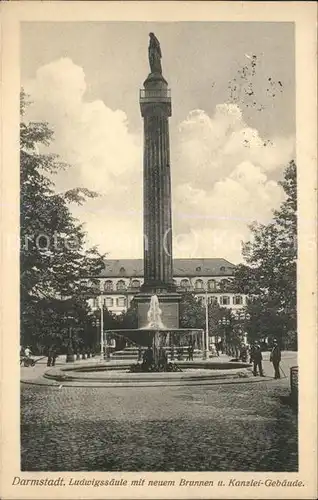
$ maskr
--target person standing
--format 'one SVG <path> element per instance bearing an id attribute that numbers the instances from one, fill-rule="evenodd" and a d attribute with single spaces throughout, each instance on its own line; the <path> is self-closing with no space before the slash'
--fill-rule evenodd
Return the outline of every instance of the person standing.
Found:
<path id="1" fill-rule="evenodd" d="M 260 345 L 256 343 L 254 345 L 251 350 L 251 360 L 253 363 L 253 375 L 256 376 L 258 375 L 259 370 L 259 374 L 262 378 L 264 376 L 263 372 L 262 363 L 262 354 Z"/>
<path id="2" fill-rule="evenodd" d="M 58 356 L 56 347 L 53 344 L 51 354 L 52 358 L 50 359 L 52 359 L 51 366 L 55 366 L 56 359 Z"/>
<path id="3" fill-rule="evenodd" d="M 240 357 L 239 355 L 241 361 L 245 363 L 247 362 L 247 348 L 244 344 L 241 346 L 240 355 Z"/>
<path id="4" fill-rule="evenodd" d="M 48 350 L 48 354 L 47 367 L 50 367 L 52 363 L 52 348 L 51 346 Z"/>
<path id="5" fill-rule="evenodd" d="M 143 366 L 144 364 L 145 371 L 149 371 L 154 362 L 154 356 L 152 347 L 149 345 L 143 355 Z"/>
<path id="6" fill-rule="evenodd" d="M 276 338 L 275 340 L 274 338 L 273 347 L 270 356 L 270 361 L 272 362 L 274 369 L 274 376 L 275 380 L 280 378 L 280 373 L 279 366 L 281 359 L 281 351 Z"/>
<path id="7" fill-rule="evenodd" d="M 193 361 L 194 351 L 194 344 L 192 341 L 191 346 L 191 350 L 190 354 L 191 358 L 191 361 Z"/>
<path id="8" fill-rule="evenodd" d="M 187 360 L 189 360 L 189 361 L 193 360 L 193 345 L 190 343 L 187 350 L 188 353 Z"/>

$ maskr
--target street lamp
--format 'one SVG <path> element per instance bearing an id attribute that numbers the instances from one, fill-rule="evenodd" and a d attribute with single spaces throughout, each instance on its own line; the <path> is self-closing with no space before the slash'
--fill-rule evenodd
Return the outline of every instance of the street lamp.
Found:
<path id="1" fill-rule="evenodd" d="M 245 322 L 250 320 L 251 316 L 250 314 L 243 311 L 237 311 L 234 313 L 234 317 L 236 321 L 238 321 L 239 324 L 245 323 Z M 245 338 L 244 342 L 246 343 L 246 333 L 244 333 Z"/>
<path id="2" fill-rule="evenodd" d="M 221 328 L 222 325 L 223 329 L 223 337 L 222 348 L 222 352 L 223 354 L 225 350 L 226 338 L 226 332 L 228 327 L 230 326 L 231 322 L 228 318 L 224 316 L 222 319 L 219 319 L 218 323 Z"/>
<path id="3" fill-rule="evenodd" d="M 97 310 L 100 309 L 100 351 L 101 360 L 103 360 L 104 356 L 104 337 L 103 333 L 104 327 L 104 317 L 103 304 L 103 300 L 102 296 L 99 296 L 96 301 L 97 305 L 96 307 L 92 306 Z M 99 324 L 99 320 L 96 320 L 96 326 L 98 326 Z"/>
<path id="4" fill-rule="evenodd" d="M 98 317 L 94 316 L 92 324 L 95 329 L 96 326 L 96 330 L 95 347 L 96 345 L 96 348 L 99 343 L 99 339 L 100 323 L 100 319 Z"/>
<path id="5" fill-rule="evenodd" d="M 103 318 L 104 320 L 103 311 L 103 300 L 101 295 L 99 304 L 101 313 L 100 330 L 100 337 L 101 351 L 100 356 L 101 354 L 101 360 L 105 359 L 104 358 L 104 331 L 103 333 L 104 327 L 104 323 Z"/>
<path id="6" fill-rule="evenodd" d="M 205 294 L 205 348 L 204 352 L 203 359 L 209 359 L 209 325 L 208 306 L 208 294 L 206 289 Z"/>
<path id="7" fill-rule="evenodd" d="M 68 347 L 67 351 L 66 362 L 74 362 L 75 359 L 74 354 L 72 342 L 72 324 L 70 323 L 68 327 L 69 331 Z M 74 319 L 74 317 L 70 315 L 66 317 L 66 320 L 72 322 Z"/>

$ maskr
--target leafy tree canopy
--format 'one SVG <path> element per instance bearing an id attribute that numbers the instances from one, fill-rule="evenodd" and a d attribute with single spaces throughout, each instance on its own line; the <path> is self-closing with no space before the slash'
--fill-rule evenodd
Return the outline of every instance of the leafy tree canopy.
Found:
<path id="1" fill-rule="evenodd" d="M 297 321 L 296 314 L 296 273 L 297 251 L 297 182 L 295 161 L 291 161 L 284 173 L 284 178 L 280 183 L 284 190 L 286 197 L 278 210 L 274 211 L 272 221 L 266 225 L 255 223 L 251 225 L 252 239 L 243 245 L 243 254 L 246 264 L 238 266 L 235 273 L 235 287 L 237 292 L 248 294 L 249 298 L 248 312 L 252 315 L 249 327 L 250 338 L 269 337 L 277 337 L 288 343 L 289 338 L 295 339 L 296 325 Z"/>
<path id="2" fill-rule="evenodd" d="M 21 248 L 20 256 L 21 274 L 21 343 L 37 344 L 41 338 L 57 338 L 65 335 L 63 318 L 72 314 L 79 325 L 78 329 L 82 328 L 88 316 L 88 308 L 85 298 L 96 284 L 91 280 L 82 280 L 86 276 L 97 276 L 104 266 L 103 259 L 96 247 L 85 249 L 85 229 L 72 215 L 69 207 L 70 203 L 83 203 L 86 198 L 98 196 L 85 188 L 75 188 L 63 193 L 56 192 L 54 181 L 54 174 L 69 167 L 55 155 L 48 152 L 47 148 L 53 139 L 53 132 L 45 122 L 28 122 L 25 118 L 25 111 L 28 104 L 26 95 L 22 90 L 21 95 L 20 154 L 20 178 L 21 182 L 20 203 L 20 226 Z"/>

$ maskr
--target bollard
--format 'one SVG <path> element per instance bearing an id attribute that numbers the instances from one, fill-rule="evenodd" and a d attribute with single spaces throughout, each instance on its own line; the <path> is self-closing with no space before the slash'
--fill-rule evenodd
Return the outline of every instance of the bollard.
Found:
<path id="1" fill-rule="evenodd" d="M 298 402 L 298 366 L 294 366 L 290 368 L 290 390 L 291 398 L 294 404 L 297 404 Z"/>

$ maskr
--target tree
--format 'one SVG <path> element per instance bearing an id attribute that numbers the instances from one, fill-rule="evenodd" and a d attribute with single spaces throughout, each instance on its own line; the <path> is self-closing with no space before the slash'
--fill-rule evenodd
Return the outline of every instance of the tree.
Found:
<path id="1" fill-rule="evenodd" d="M 84 188 L 76 188 L 63 193 L 57 193 L 53 180 L 54 174 L 69 166 L 59 160 L 58 156 L 47 152 L 46 148 L 53 139 L 53 132 L 45 122 L 27 122 L 24 117 L 27 104 L 26 94 L 21 91 L 20 157 L 20 178 L 21 182 L 20 203 L 20 227 L 21 247 L 20 256 L 21 278 L 20 284 L 21 298 L 21 343 L 34 345 L 44 345 L 54 340 L 61 344 L 66 343 L 69 329 L 68 325 L 74 322 L 74 331 L 81 335 L 89 320 L 89 311 L 86 299 L 92 292 L 97 283 L 93 280 L 82 279 L 89 276 L 97 276 L 104 266 L 103 259 L 95 247 L 85 250 L 85 230 L 72 215 L 69 207 L 70 203 L 83 203 L 87 197 L 96 197 L 96 193 L 91 192 Z"/>
<path id="2" fill-rule="evenodd" d="M 182 296 L 181 303 L 180 301 L 179 316 L 180 328 L 192 328 L 205 329 L 205 309 L 200 301 L 196 298 L 194 294 L 190 292 L 185 292 Z"/>
<path id="3" fill-rule="evenodd" d="M 127 309 L 126 311 L 122 312 L 118 319 L 119 320 L 120 328 L 125 329 L 134 329 L 138 328 L 138 310 L 136 301 L 133 300 L 130 305 Z"/>
<path id="4" fill-rule="evenodd" d="M 252 235 L 252 240 L 243 245 L 243 255 L 247 264 L 238 266 L 236 270 L 234 283 L 237 292 L 247 293 L 249 300 L 248 311 L 251 315 L 251 320 L 249 324 L 249 331 L 250 339 L 262 337 L 279 337 L 284 343 L 296 338 L 297 321 L 296 274 L 297 250 L 297 190 L 296 167 L 295 162 L 291 161 L 284 173 L 284 178 L 280 183 L 285 192 L 286 198 L 279 209 L 274 211 L 272 221 L 266 225 L 254 223 L 251 227 Z"/>

